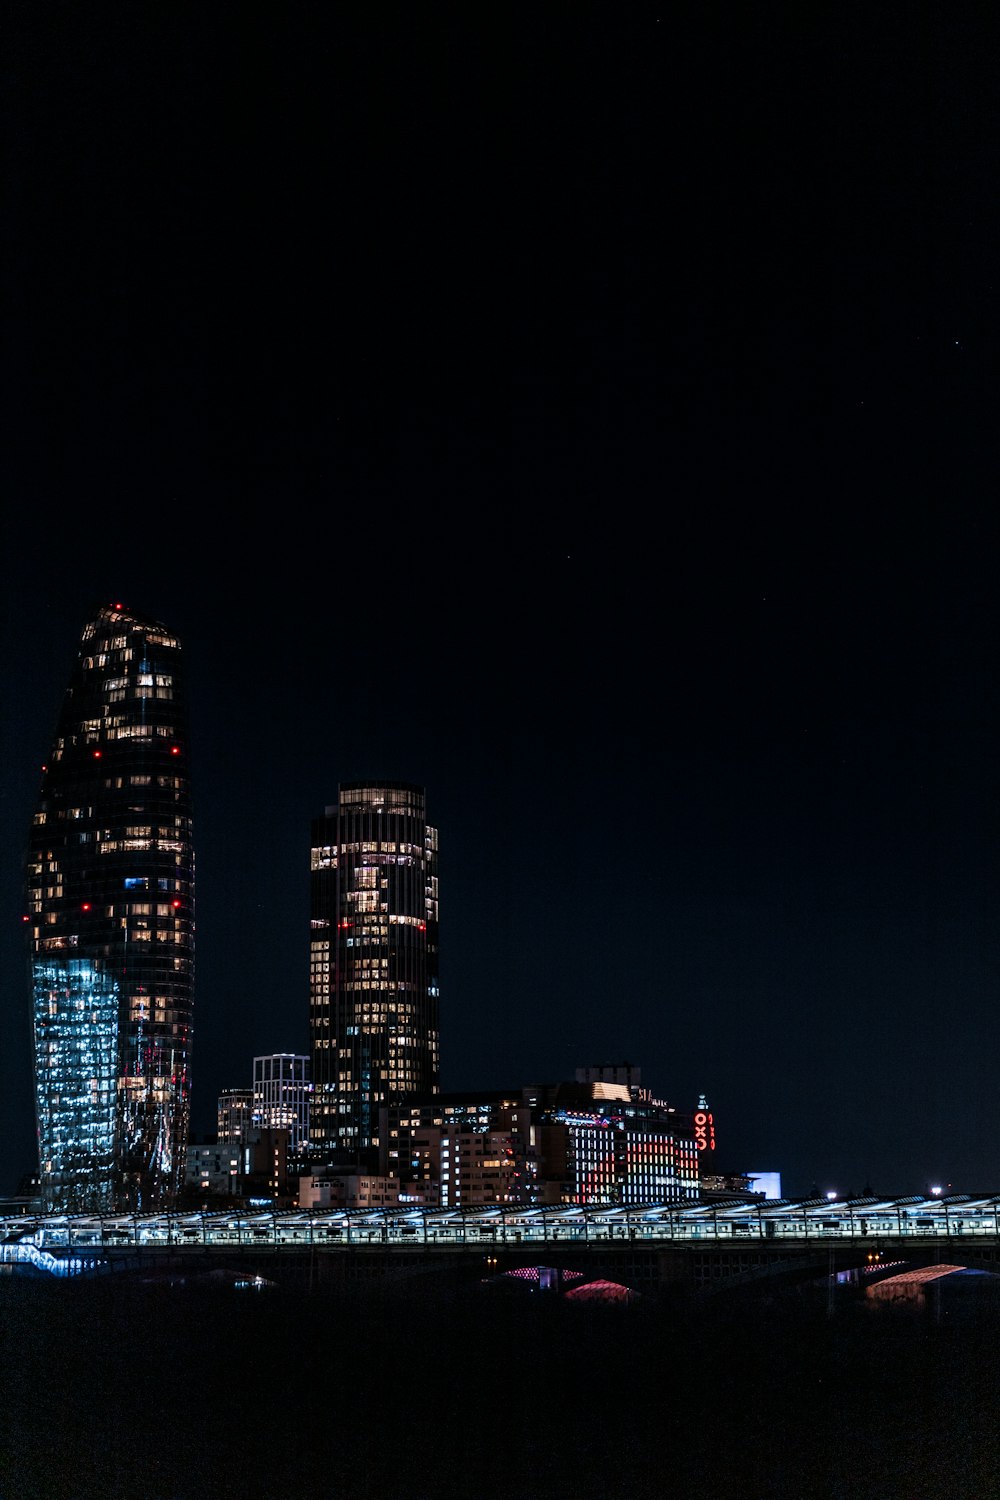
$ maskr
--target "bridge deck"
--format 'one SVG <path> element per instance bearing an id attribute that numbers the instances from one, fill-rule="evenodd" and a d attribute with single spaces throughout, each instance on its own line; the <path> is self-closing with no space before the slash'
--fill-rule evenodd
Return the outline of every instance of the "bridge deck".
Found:
<path id="1" fill-rule="evenodd" d="M 729 1201 L 620 1207 L 616 1206 L 494 1207 L 458 1210 L 430 1210 L 400 1205 L 382 1210 L 354 1210 L 169 1213 L 149 1215 L 23 1215 L 0 1218 L 0 1264 L 26 1260 L 62 1275 L 87 1269 L 105 1252 L 131 1249 L 145 1252 L 182 1248 L 300 1250 L 385 1249 L 471 1249 L 588 1246 L 611 1248 L 615 1244 L 729 1245 L 763 1243 L 769 1246 L 885 1240 L 996 1245 L 1000 1239 L 1000 1195 L 886 1199 Z"/>

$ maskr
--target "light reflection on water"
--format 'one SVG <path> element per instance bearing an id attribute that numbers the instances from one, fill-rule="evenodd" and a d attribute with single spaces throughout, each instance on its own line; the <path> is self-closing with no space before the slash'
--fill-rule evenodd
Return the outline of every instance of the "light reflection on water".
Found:
<path id="1" fill-rule="evenodd" d="M 273 1287 L 263 1295 L 228 1287 L 0 1282 L 0 1500 L 285 1500 L 300 1494 L 319 1500 L 656 1500 L 711 1492 L 726 1500 L 969 1500 L 995 1493 L 1000 1279 L 957 1271 L 932 1283 L 921 1303 L 892 1304 L 842 1283 L 830 1311 L 824 1282 L 782 1294 L 765 1287 L 707 1301 L 567 1302 L 556 1297 L 356 1293 L 315 1296 Z"/>

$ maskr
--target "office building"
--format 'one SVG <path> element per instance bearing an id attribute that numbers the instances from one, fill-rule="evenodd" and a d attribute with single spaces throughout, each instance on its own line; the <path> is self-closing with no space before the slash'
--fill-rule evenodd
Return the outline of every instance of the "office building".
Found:
<path id="1" fill-rule="evenodd" d="M 206 1197 L 215 1196 L 237 1197 L 239 1193 L 243 1156 L 241 1147 L 237 1142 L 220 1142 L 189 1144 L 186 1153 L 185 1186 L 189 1194 L 194 1190 Z"/>
<path id="2" fill-rule="evenodd" d="M 311 842 L 310 1023 L 313 1092 L 311 1136 L 313 1152 L 323 1159 L 360 1162 L 378 1151 L 379 1106 L 393 1098 L 414 1092 L 435 1093 L 439 1089 L 438 832 L 426 822 L 424 789 L 406 782 L 359 781 L 340 784 L 337 802 L 313 821 Z"/>
<path id="3" fill-rule="evenodd" d="M 286 1130 L 288 1134 L 288 1150 L 296 1153 L 309 1143 L 311 1084 L 309 1080 L 309 1058 L 303 1054 L 279 1053 L 255 1057 L 253 1061 L 252 1122 L 256 1129 Z"/>
<path id="4" fill-rule="evenodd" d="M 400 1178 L 400 1201 L 429 1208 L 473 1207 L 497 1204 L 525 1205 L 560 1201 L 558 1195 L 549 1195 L 539 1180 L 539 1165 L 532 1108 L 519 1091 L 480 1091 L 405 1100 L 383 1107 L 382 1158 L 385 1170 Z"/>
<path id="5" fill-rule="evenodd" d="M 286 1207 L 292 1205 L 293 1197 L 289 1191 L 288 1156 L 288 1132 L 283 1129 L 250 1129 L 244 1142 L 211 1142 L 189 1145 L 186 1154 L 185 1183 L 190 1201 L 192 1191 L 205 1196 L 224 1196 L 242 1201 L 248 1206 L 275 1203 Z"/>
<path id="6" fill-rule="evenodd" d="M 520 1205 L 638 1206 L 697 1201 L 699 1188 L 698 1159 L 693 1120 L 638 1086 L 594 1080 L 527 1086 L 515 1091 L 440 1095 L 394 1102 L 384 1107 L 382 1169 L 400 1178 L 400 1201 L 428 1207 L 475 1207 L 493 1203 Z"/>
<path id="7" fill-rule="evenodd" d="M 396 1206 L 400 1202 L 399 1179 L 376 1174 L 361 1174 L 353 1173 L 337 1174 L 325 1172 L 299 1176 L 298 1207 L 305 1210 L 324 1209 L 383 1209 Z"/>
<path id="8" fill-rule="evenodd" d="M 32 989 L 35 1090 L 42 1202 L 49 1211 L 156 1210 L 170 1205 L 182 1183 L 188 1137 L 194 953 L 194 866 L 189 749 L 181 642 L 164 626 L 118 604 L 102 606 L 84 627 L 41 785 L 28 843 L 26 889 Z"/>
<path id="9" fill-rule="evenodd" d="M 217 1143 L 222 1144 L 242 1145 L 246 1143 L 253 1127 L 253 1107 L 254 1095 L 251 1087 L 222 1090 L 217 1101 Z"/>
<path id="10" fill-rule="evenodd" d="M 682 1114 L 635 1083 L 630 1085 L 596 1081 L 559 1084 L 529 1091 L 537 1113 L 541 1176 L 550 1183 L 559 1183 L 560 1202 L 582 1205 L 648 1205 L 697 1201 L 699 1189 L 699 1165 L 693 1117 Z"/>

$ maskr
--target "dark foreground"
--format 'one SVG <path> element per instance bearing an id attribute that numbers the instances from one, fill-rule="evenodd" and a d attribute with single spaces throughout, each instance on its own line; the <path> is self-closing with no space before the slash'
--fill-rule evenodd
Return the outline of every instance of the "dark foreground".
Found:
<path id="1" fill-rule="evenodd" d="M 682 1301 L 626 1306 L 571 1305 L 543 1292 L 509 1298 L 479 1289 L 428 1296 L 388 1296 L 363 1288 L 349 1295 L 112 1283 L 62 1284 L 6 1279 L 0 1286 L 0 1500 L 453 1500 L 649 1500 L 675 1496 L 682 1500 L 986 1500 L 999 1494 L 1000 1318 L 991 1277 L 916 1310 L 875 1309 L 847 1296 L 833 1308 L 818 1287 L 702 1304 Z"/>

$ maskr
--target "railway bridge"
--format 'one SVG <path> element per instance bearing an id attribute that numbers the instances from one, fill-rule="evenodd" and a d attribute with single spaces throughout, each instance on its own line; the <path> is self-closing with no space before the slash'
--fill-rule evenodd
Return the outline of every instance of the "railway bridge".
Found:
<path id="1" fill-rule="evenodd" d="M 606 1277 L 648 1293 L 673 1285 L 704 1291 L 759 1277 L 821 1276 L 874 1268 L 889 1261 L 925 1264 L 944 1261 L 1000 1273 L 1000 1195 L 956 1195 L 923 1197 L 732 1201 L 632 1206 L 489 1207 L 433 1210 L 401 1205 L 379 1210 L 263 1210 L 97 1216 L 24 1214 L 0 1218 L 0 1273 L 87 1279 L 122 1272 L 190 1277 L 225 1268 L 252 1280 L 333 1288 L 355 1281 L 403 1283 L 416 1277 L 455 1281 L 514 1274 L 558 1288 Z"/>

